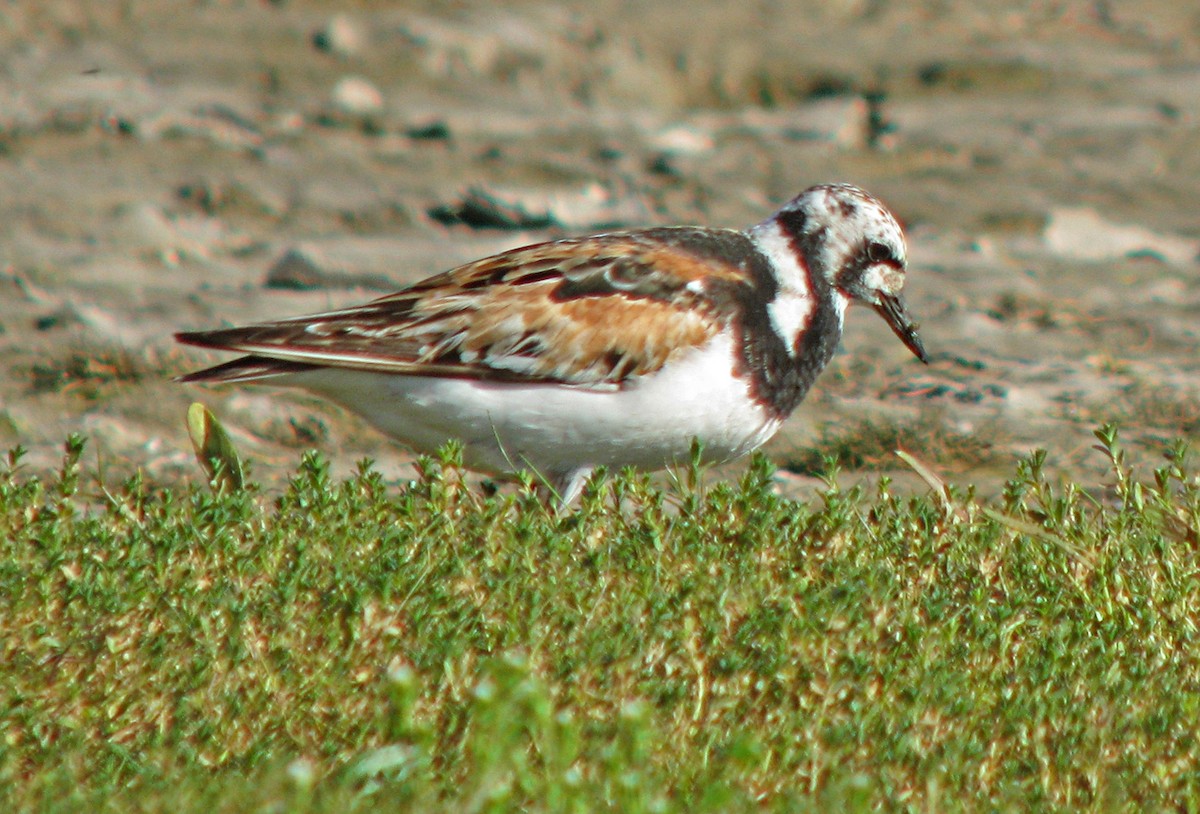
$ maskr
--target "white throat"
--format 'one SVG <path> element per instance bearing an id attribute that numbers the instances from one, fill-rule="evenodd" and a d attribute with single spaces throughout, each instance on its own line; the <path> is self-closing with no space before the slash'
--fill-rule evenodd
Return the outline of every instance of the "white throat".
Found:
<path id="1" fill-rule="evenodd" d="M 796 338 L 810 323 L 818 302 L 809 282 L 808 271 L 791 240 L 777 221 L 771 219 L 750 229 L 750 236 L 760 250 L 767 258 L 778 281 L 779 291 L 775 300 L 768 305 L 768 313 L 772 327 L 782 340 L 789 353 L 794 356 L 797 352 Z M 845 298 L 835 293 L 834 301 L 840 324 L 843 318 L 846 305 Z"/>

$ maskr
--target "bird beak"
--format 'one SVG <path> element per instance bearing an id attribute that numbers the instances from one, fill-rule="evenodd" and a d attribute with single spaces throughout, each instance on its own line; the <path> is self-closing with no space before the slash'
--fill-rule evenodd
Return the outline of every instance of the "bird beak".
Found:
<path id="1" fill-rule="evenodd" d="M 914 323 L 908 313 L 904 303 L 899 295 L 891 295 L 879 292 L 879 304 L 874 306 L 893 331 L 913 354 L 922 362 L 928 364 L 929 357 L 917 333 L 918 325 Z"/>

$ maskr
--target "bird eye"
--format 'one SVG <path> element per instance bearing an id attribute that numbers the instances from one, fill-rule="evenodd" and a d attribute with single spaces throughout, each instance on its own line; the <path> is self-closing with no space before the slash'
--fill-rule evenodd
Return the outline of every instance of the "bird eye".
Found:
<path id="1" fill-rule="evenodd" d="M 867 244 L 866 253 L 868 260 L 873 263 L 885 262 L 894 260 L 891 250 L 887 245 L 877 241 L 872 241 Z"/>

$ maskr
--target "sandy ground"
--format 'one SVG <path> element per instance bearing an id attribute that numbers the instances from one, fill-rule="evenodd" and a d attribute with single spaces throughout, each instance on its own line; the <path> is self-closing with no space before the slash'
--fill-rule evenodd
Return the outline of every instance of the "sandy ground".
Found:
<path id="1" fill-rule="evenodd" d="M 1143 461 L 1178 434 L 1200 434 L 1197 400 L 1200 220 L 1200 9 L 1183 2 L 705 2 L 574 2 L 192 2 L 19 0 L 0 6 L 0 446 L 24 445 L 33 469 L 52 468 L 69 431 L 91 436 L 90 462 L 119 477 L 141 467 L 161 481 L 198 477 L 182 421 L 188 402 L 201 399 L 223 417 L 262 480 L 273 484 L 290 474 L 301 448 L 323 448 L 343 473 L 368 454 L 395 478 L 407 475 L 406 454 L 342 412 L 311 399 L 260 389 L 208 389 L 172 384 L 170 376 L 217 358 L 172 344 L 171 332 L 303 313 L 363 299 L 467 260 L 531 241 L 619 226 L 688 223 L 748 226 L 809 184 L 834 180 L 856 181 L 885 199 L 908 224 L 911 262 L 909 297 L 934 363 L 919 366 L 870 311 L 851 312 L 843 352 L 770 449 L 780 461 L 864 420 L 925 428 L 912 450 L 955 480 L 996 488 L 1018 455 L 1046 446 L 1058 471 L 1092 479 L 1103 466 L 1090 432 L 1101 420 L 1120 419 Z M 947 437 L 981 440 L 988 454 L 970 460 L 941 452 Z"/>

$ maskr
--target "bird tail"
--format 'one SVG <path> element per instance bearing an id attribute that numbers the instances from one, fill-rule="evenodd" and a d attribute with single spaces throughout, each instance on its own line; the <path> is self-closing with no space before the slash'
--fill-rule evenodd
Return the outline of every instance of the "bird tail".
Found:
<path id="1" fill-rule="evenodd" d="M 174 381 L 182 383 L 229 383 L 261 381 L 311 370 L 319 366 L 303 363 L 273 359 L 266 357 L 250 355 L 218 365 L 176 377 Z"/>
<path id="2" fill-rule="evenodd" d="M 318 366 L 301 362 L 282 360 L 260 355 L 247 355 L 234 360 L 177 377 L 175 381 L 182 383 L 231 383 L 261 381 L 311 370 Z M 176 333 L 175 338 L 182 343 L 196 345 L 203 347 L 221 347 L 209 338 L 204 332 L 190 333 Z"/>

